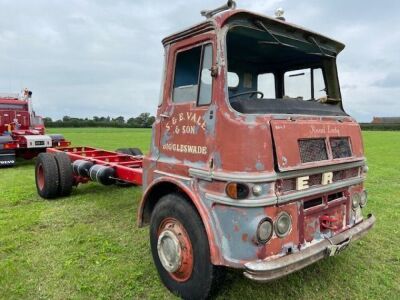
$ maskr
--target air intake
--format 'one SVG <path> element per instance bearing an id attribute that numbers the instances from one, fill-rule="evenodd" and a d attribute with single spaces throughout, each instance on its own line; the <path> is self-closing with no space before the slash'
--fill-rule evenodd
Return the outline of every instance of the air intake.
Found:
<path id="1" fill-rule="evenodd" d="M 330 144 L 332 151 L 332 155 L 334 159 L 350 157 L 352 156 L 349 140 L 348 138 L 331 138 L 330 140 Z"/>
<path id="2" fill-rule="evenodd" d="M 302 163 L 306 163 L 311 162 L 327 160 L 328 159 L 327 150 L 326 148 L 325 139 L 308 139 L 304 140 L 299 140 L 299 143 L 300 155 Z"/>

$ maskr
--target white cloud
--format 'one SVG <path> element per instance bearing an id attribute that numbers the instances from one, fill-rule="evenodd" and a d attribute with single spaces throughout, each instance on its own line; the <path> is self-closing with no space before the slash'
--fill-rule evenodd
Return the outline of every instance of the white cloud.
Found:
<path id="1" fill-rule="evenodd" d="M 144 111 L 155 112 L 158 99 L 163 57 L 161 39 L 167 35 L 201 21 L 200 10 L 213 8 L 223 4 L 223 0 L 186 1 L 182 0 L 173 1 L 85 0 L 57 1 L 43 0 L 27 1 L 0 0 L 0 91 L 11 92 L 27 87 L 33 90 L 36 110 L 43 115 L 59 118 L 66 114 L 78 116 L 109 115 L 134 116 Z M 360 0 L 348 1 L 341 0 L 335 1 L 239 0 L 238 7 L 255 11 L 272 16 L 276 8 L 283 6 L 287 20 L 343 41 L 348 45 L 338 60 L 345 108 L 361 120 L 369 121 L 373 115 L 390 115 L 399 110 L 398 89 L 385 86 L 385 82 L 398 80 L 396 76 L 389 77 L 400 67 L 400 34 L 393 26 L 398 23 L 399 4 L 390 0 L 368 3 Z"/>

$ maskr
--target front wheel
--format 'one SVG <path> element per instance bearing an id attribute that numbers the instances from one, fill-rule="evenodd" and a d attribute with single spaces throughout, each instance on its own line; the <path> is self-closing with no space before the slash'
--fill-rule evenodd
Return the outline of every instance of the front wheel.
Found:
<path id="1" fill-rule="evenodd" d="M 150 240 L 153 259 L 161 279 L 165 286 L 173 293 L 185 299 L 204 299 L 208 297 L 221 274 L 221 270 L 211 263 L 208 239 L 202 222 L 195 208 L 181 196 L 177 194 L 170 194 L 163 197 L 157 204 L 151 216 L 150 235 Z"/>

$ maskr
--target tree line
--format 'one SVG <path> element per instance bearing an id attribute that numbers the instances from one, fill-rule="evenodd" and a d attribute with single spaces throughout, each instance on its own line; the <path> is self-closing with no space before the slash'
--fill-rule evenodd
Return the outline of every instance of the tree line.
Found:
<path id="1" fill-rule="evenodd" d="M 360 123 L 361 129 L 367 131 L 399 131 L 400 129 L 400 124 L 396 124 L 384 123 L 380 124 L 372 123 Z"/>
<path id="2" fill-rule="evenodd" d="M 95 116 L 92 118 L 78 118 L 69 116 L 65 116 L 60 120 L 53 120 L 49 117 L 43 118 L 46 127 L 106 127 L 129 128 L 151 128 L 151 127 L 155 120 L 155 117 L 150 115 L 150 113 L 142 113 L 136 117 L 132 117 L 126 120 L 123 116 L 112 118 L 108 116 L 106 117 L 101 117 Z"/>

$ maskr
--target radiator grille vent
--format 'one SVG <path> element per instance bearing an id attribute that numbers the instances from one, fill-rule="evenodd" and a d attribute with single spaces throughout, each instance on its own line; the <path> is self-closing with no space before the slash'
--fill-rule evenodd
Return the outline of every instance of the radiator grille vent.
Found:
<path id="1" fill-rule="evenodd" d="M 328 159 L 325 141 L 324 139 L 308 139 L 306 140 L 299 140 L 299 142 L 300 154 L 302 163 L 306 163 L 311 162 L 327 160 Z"/>
<path id="2" fill-rule="evenodd" d="M 330 138 L 330 143 L 332 151 L 332 155 L 334 159 L 341 158 L 351 157 L 352 155 L 349 140 L 348 138 Z"/>
<path id="3" fill-rule="evenodd" d="M 304 209 L 306 209 L 321 205 L 323 204 L 323 199 L 321 198 L 318 198 L 310 200 L 304 202 L 303 205 Z"/>

